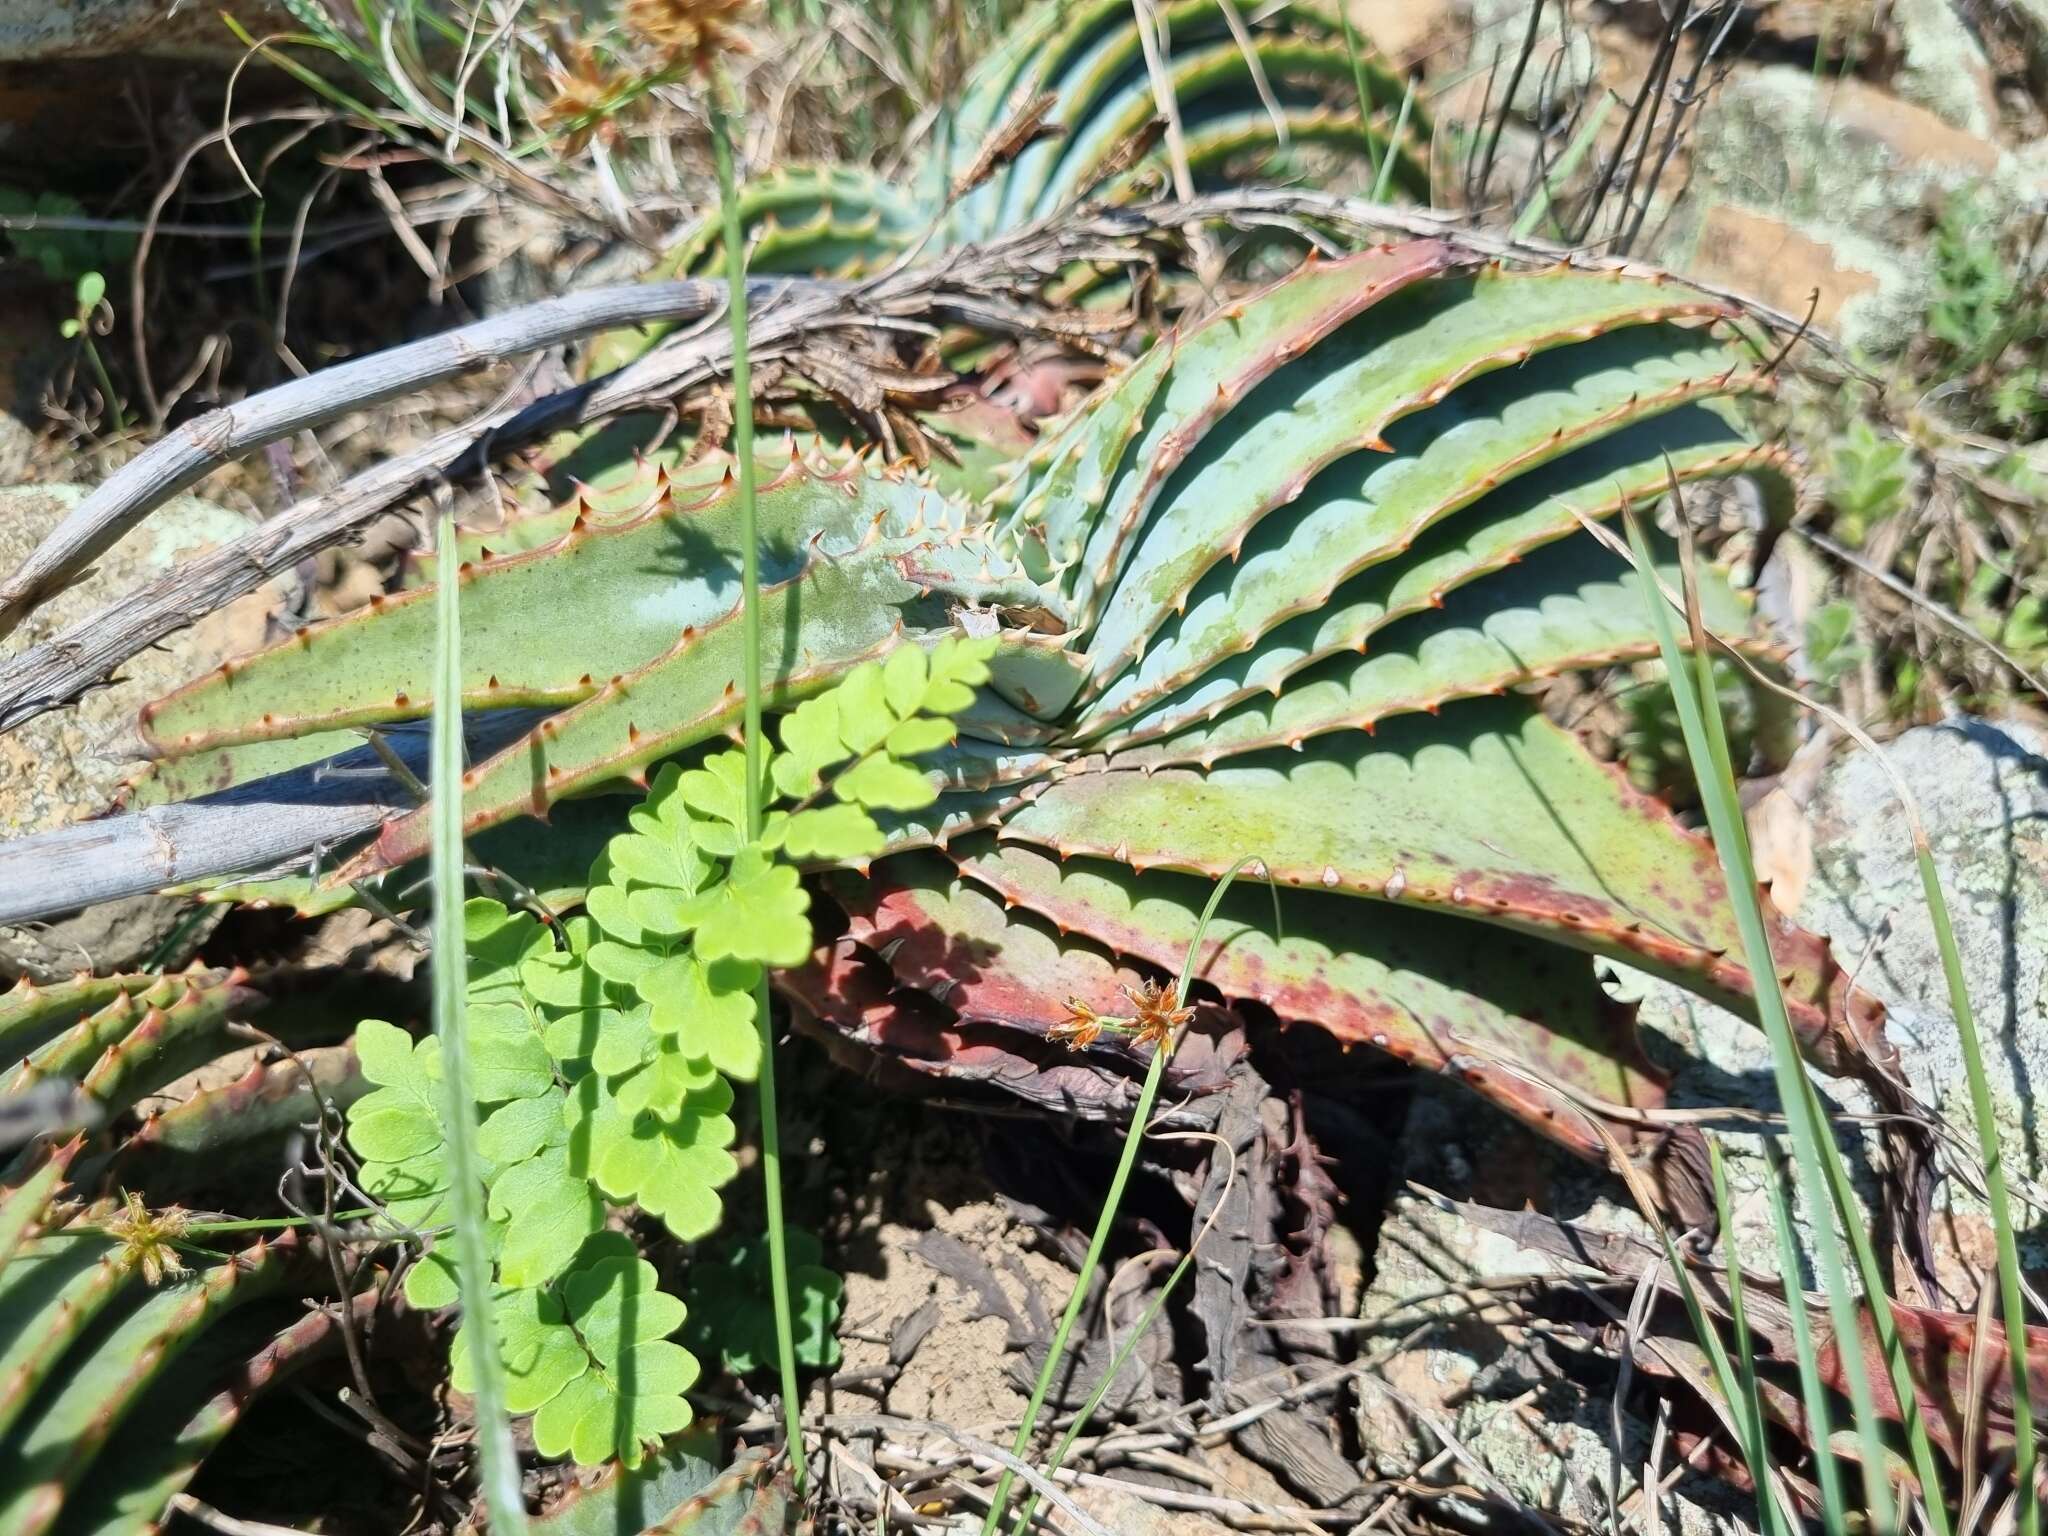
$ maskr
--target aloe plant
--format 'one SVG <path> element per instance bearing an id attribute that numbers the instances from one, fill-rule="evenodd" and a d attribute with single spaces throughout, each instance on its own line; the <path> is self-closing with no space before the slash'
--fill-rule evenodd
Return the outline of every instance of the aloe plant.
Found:
<path id="1" fill-rule="evenodd" d="M 18 1536 L 142 1536 L 261 1389 L 340 1341 L 334 1315 L 318 1310 L 273 1335 L 274 1323 L 249 1315 L 255 1305 L 285 1289 L 303 1266 L 304 1250 L 290 1235 L 152 1286 L 139 1271 L 138 1250 L 111 1235 L 114 1202 L 55 1208 L 50 1203 L 71 1156 L 63 1149 L 12 1190 L 0 1190 L 0 1256 L 0 1528 Z"/>
<path id="2" fill-rule="evenodd" d="M 0 999 L 0 1050 L 17 1064 L 0 1082 L 0 1095 L 21 1094 L 55 1079 L 75 1083 L 81 1106 L 96 1124 L 112 1118 L 144 1096 L 219 1055 L 225 1047 L 224 1025 L 262 1001 L 243 971 L 197 968 L 173 975 L 130 974 L 38 986 L 24 982 Z M 17 1168 L 38 1156 L 33 1146 L 16 1156 Z"/>
<path id="3" fill-rule="evenodd" d="M 750 181 L 740 196 L 751 273 L 854 274 L 872 270 L 922 244 L 950 245 L 988 239 L 1089 197 L 1116 203 L 1171 186 L 1171 146 L 1147 130 L 1159 113 L 1137 13 L 1127 0 L 1044 0 L 1012 23 L 938 120 L 929 150 L 908 177 L 896 178 L 843 165 L 800 164 L 776 168 Z M 1350 47 L 1337 15 L 1297 3 L 1274 25 L 1247 28 L 1248 48 L 1234 36 L 1223 0 L 1171 0 L 1157 6 L 1162 68 L 1179 116 L 1186 167 L 1198 187 L 1252 175 L 1281 179 L 1307 149 L 1327 161 L 1389 167 L 1390 183 L 1407 195 L 1426 194 L 1429 122 L 1416 112 L 1402 119 L 1403 83 L 1370 48 Z M 650 276 L 717 275 L 724 240 L 716 210 L 682 232 Z M 617 367 L 658 339 L 666 327 L 608 336 L 587 355 L 592 372 Z M 1034 140 L 1022 131 L 1034 124 L 1046 131 Z"/>
<path id="4" fill-rule="evenodd" d="M 760 496 L 768 708 L 788 709 L 869 659 L 967 630 L 993 633 L 990 681 L 959 716 L 960 740 L 933 754 L 934 806 L 885 817 L 884 860 L 859 858 L 889 906 L 895 979 L 1006 1029 L 1044 1036 L 1063 1021 L 1067 996 L 1113 1004 L 1111 957 L 1171 968 L 1192 935 L 1205 879 L 1256 852 L 1286 894 L 1276 934 L 1256 892 L 1229 900 L 1195 976 L 1221 993 L 1456 1075 L 1571 1147 L 1600 1155 L 1580 1112 L 1485 1056 L 1524 1056 L 1592 1102 L 1644 1106 L 1660 1092 L 1626 1015 L 1600 991 L 1588 955 L 1628 960 L 1747 1013 L 1754 999 L 1710 849 L 1516 693 L 1525 683 L 1656 653 L 1633 574 L 1579 528 L 1679 482 L 1746 473 L 1785 510 L 1785 455 L 1746 436 L 1734 406 L 1768 381 L 1723 304 L 1661 282 L 1576 270 L 1479 268 L 1425 241 L 1318 262 L 1159 341 L 1044 436 L 983 503 L 947 495 L 907 471 L 785 461 Z M 736 497 L 696 465 L 688 494 L 659 458 L 620 469 L 547 518 L 556 537 L 464 564 L 465 711 L 525 706 L 553 713 L 463 778 L 465 831 L 473 835 L 702 752 L 741 717 Z M 431 598 L 422 587 L 220 670 L 150 707 L 143 729 L 173 768 L 426 712 Z M 1778 921 L 1774 941 L 1802 1048 L 1830 1070 L 1881 1071 L 1889 1057 L 1876 1007 L 1852 991 L 1821 939 Z M 335 878 L 372 877 L 425 851 L 426 810 L 392 820 Z M 1709 625 L 1740 634 L 1745 603 L 1719 576 L 1701 584 Z M 874 1036 L 815 976 L 784 972 L 784 985 L 832 1018 Z M 973 957 L 950 976 L 918 959 L 935 953 Z"/>

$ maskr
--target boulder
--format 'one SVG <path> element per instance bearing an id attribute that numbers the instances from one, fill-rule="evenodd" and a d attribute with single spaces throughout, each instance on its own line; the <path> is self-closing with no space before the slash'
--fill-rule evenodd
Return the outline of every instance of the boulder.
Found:
<path id="1" fill-rule="evenodd" d="M 1952 191 L 1984 184 L 1995 206 L 2029 207 L 2048 187 L 2048 159 L 2039 145 L 2011 151 L 1990 135 L 1991 124 L 1947 70 L 1951 50 L 1974 42 L 1936 33 L 1931 22 L 1918 33 L 1921 74 L 1902 67 L 1895 90 L 1782 64 L 1741 71 L 1729 76 L 1704 107 L 1691 137 L 1692 173 L 1654 254 L 1668 266 L 1741 290 L 1795 314 L 1805 314 L 1811 292 L 1821 293 L 1817 318 L 1853 345 L 1884 351 L 1906 342 L 1927 303 L 1930 266 L 1922 250 L 1926 222 Z"/>
<path id="2" fill-rule="evenodd" d="M 1627 1498 L 1646 1427 L 1623 1413 L 1623 1471 L 1617 1487 L 1606 1402 L 1565 1385 L 1509 1311 L 1487 1298 L 1513 1276 L 1562 1274 L 1558 1262 L 1409 1191 L 1389 1207 L 1362 1316 L 1376 1325 L 1366 1347 L 1400 1338 L 1425 1321 L 1432 1331 L 1397 1350 L 1380 1373 L 1397 1392 L 1439 1416 L 1511 1488 L 1544 1509 L 1601 1524 L 1609 1491 Z M 2026 722 L 1964 719 L 1905 731 L 1882 750 L 1918 801 L 1952 917 L 2011 1175 L 2040 1183 L 2048 1173 L 2048 1133 L 2035 1104 L 2048 1068 L 2048 731 Z M 1958 1035 L 1907 829 L 1883 766 L 1861 750 L 1837 754 L 1801 801 L 1812 852 L 1797 919 L 1832 939 L 1837 954 L 1890 1009 L 1890 1034 L 1916 1095 L 1976 1144 Z M 1419 1089 L 1402 1145 L 1406 1177 L 1435 1191 L 1507 1211 L 1533 1208 L 1602 1231 L 1646 1235 L 1649 1230 L 1611 1178 L 1558 1153 L 1500 1115 L 1480 1115 L 1452 1088 L 1432 1081 Z M 1647 1048 L 1672 1071 L 1673 1108 L 1777 1108 L 1769 1043 L 1754 1025 L 1655 979 L 1622 970 L 1616 989 L 1640 1001 Z M 1994 1261 L 1993 1238 L 1981 1203 L 1951 1180 L 1941 1185 L 1933 1244 L 1942 1282 L 1966 1309 Z M 1753 1273 L 1776 1274 L 1780 1266 L 1762 1190 L 1767 1169 L 1757 1137 L 1723 1134 L 1738 1250 Z M 1439 1448 L 1408 1406 L 1365 1392 L 1361 1427 L 1383 1467 L 1411 1466 Z M 1680 1481 L 1672 1509 L 1683 1530 L 1742 1529 L 1753 1510 L 1718 1485 Z M 1875 1108 L 1859 1090 L 1823 1078 L 1823 1098 L 1852 1115 Z M 1850 1137 L 1845 1148 L 1868 1198 L 1876 1144 Z M 2048 1266 L 2048 1240 L 2022 1231 L 2022 1262 Z"/>
<path id="3" fill-rule="evenodd" d="M 131 771 L 139 745 L 134 722 L 141 705 L 225 660 L 260 644 L 283 593 L 275 585 L 248 596 L 126 663 L 117 681 L 60 710 L 49 712 L 0 737 L 0 839 L 14 839 L 102 813 Z M 239 536 L 252 525 L 245 515 L 191 494 L 168 502 L 100 558 L 89 576 L 33 612 L 8 643 L 11 652 L 42 642 L 202 548 Z M 197 944 L 192 927 L 180 928 L 190 906 L 173 898 L 145 897 L 101 907 L 59 922 L 0 931 L 0 976 L 57 979 L 87 966 L 104 972 L 146 965 L 167 942 Z M 76 485 L 33 485 L 0 488 L 0 568 L 13 569 L 86 493 Z"/>
<path id="4" fill-rule="evenodd" d="M 211 59 L 232 64 L 246 51 L 222 20 L 223 9 L 257 37 L 293 27 L 290 7 L 279 0 L 235 0 L 227 5 L 166 5 L 163 0 L 0 0 L 0 64 L 39 64 L 57 60 L 120 57 Z"/>

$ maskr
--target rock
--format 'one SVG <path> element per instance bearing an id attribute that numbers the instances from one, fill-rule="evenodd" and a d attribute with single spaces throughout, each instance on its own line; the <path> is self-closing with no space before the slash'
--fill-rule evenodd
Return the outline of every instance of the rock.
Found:
<path id="1" fill-rule="evenodd" d="M 1903 57 L 1893 80 L 1897 91 L 1908 100 L 1932 110 L 1949 123 L 1983 140 L 1995 133 L 1999 112 L 1993 71 L 1979 41 L 1949 0 L 1893 0 L 1889 16 L 1900 37 Z"/>
<path id="2" fill-rule="evenodd" d="M 1456 0 L 1349 0 L 1347 8 L 1361 41 L 1365 41 L 1397 67 L 1412 67 L 1438 55 L 1463 34 L 1462 7 Z"/>
<path id="3" fill-rule="evenodd" d="M 1359 1314 L 1372 1328 L 1359 1345 L 1366 1352 L 1407 1339 L 1360 1388 L 1359 1429 L 1369 1462 L 1383 1476 L 1428 1475 L 1471 1484 L 1470 1470 L 1441 1456 L 1443 1444 L 1424 1416 L 1448 1430 L 1514 1498 L 1547 1514 L 1608 1530 L 1610 1497 L 1624 1508 L 1637 1492 L 1650 1438 L 1649 1427 L 1624 1408 L 1618 1461 L 1609 1394 L 1596 1388 L 1598 1367 L 1582 1376 L 1558 1371 L 1559 1346 L 1521 1328 L 1505 1281 L 1563 1272 L 1551 1261 L 1403 1189 L 1390 1203 L 1378 1236 L 1375 1277 Z M 1474 1114 L 1473 1101 L 1451 1085 L 1432 1080 L 1419 1086 L 1402 1144 L 1405 1178 L 1435 1190 L 1510 1211 L 1532 1200 L 1555 1215 L 1582 1216 L 1601 1185 L 1588 1171 L 1504 1116 Z M 1686 1477 L 1663 1502 L 1667 1527 L 1688 1536 L 1751 1536 L 1753 1507 L 1746 1497 L 1710 1480 Z M 1629 1227 L 1632 1216 L 1612 1210 L 1613 1224 Z M 1482 1513 L 1459 1505 L 1469 1519 Z"/>
<path id="4" fill-rule="evenodd" d="M 120 680 L 0 737 L 0 839 L 12 839 L 102 813 L 129 771 L 137 747 L 134 719 L 140 705 L 228 658 L 262 643 L 267 617 L 281 602 L 274 587 L 250 595 L 124 665 Z M 100 558 L 90 576 L 30 614 L 12 640 L 12 650 L 40 643 L 192 553 L 245 532 L 251 522 L 240 513 L 186 494 L 167 503 Z M 132 968 L 144 963 L 177 929 L 190 907 L 177 900 L 146 896 L 31 929 L 0 929 L 0 975 L 55 979 L 88 966 L 103 970 Z M 51 485 L 0 488 L 0 567 L 12 570 L 86 493 L 81 486 Z"/>
<path id="5" fill-rule="evenodd" d="M 1828 331 L 1835 330 L 1848 303 L 1881 288 L 1881 274 L 1857 263 L 1855 251 L 1817 238 L 1775 216 L 1729 205 L 1718 205 L 1705 210 L 1687 269 L 1690 274 L 1769 303 L 1788 313 L 1804 316 L 1812 303 L 1815 324 Z"/>
<path id="6" fill-rule="evenodd" d="M 2048 727 L 1965 719 L 1905 732 L 1882 750 L 1919 802 L 1956 932 L 2010 1169 L 2015 1177 L 2039 1182 L 2048 1171 L 2048 1134 L 2034 1103 L 2048 1066 Z M 1613 1459 L 1605 1404 L 1576 1398 L 1500 1324 L 1514 1321 L 1503 1307 L 1476 1305 L 1472 1286 L 1559 1270 L 1552 1260 L 1405 1192 L 1391 1204 L 1377 1244 L 1375 1277 L 1361 1314 L 1383 1342 L 1433 1320 L 1431 1333 L 1397 1352 L 1380 1373 L 1392 1388 L 1434 1413 L 1520 1495 L 1556 1512 L 1602 1524 Z M 1883 766 L 1863 751 L 1848 751 L 1832 759 L 1802 799 L 1814 856 L 1798 921 L 1830 937 L 1839 958 L 1891 1009 L 1890 1033 L 1913 1089 L 1974 1147 L 1975 1135 L 1960 1047 L 1909 837 Z M 1609 1178 L 1563 1156 L 1500 1116 L 1480 1116 L 1449 1086 L 1431 1082 L 1419 1091 L 1402 1144 L 1408 1180 L 1504 1210 L 1534 1208 L 1605 1232 L 1649 1233 Z M 1671 1107 L 1777 1108 L 1770 1049 L 1761 1030 L 1668 984 L 1621 970 L 1616 989 L 1640 1001 L 1647 1048 L 1672 1071 Z M 1982 1206 L 1952 1180 L 1943 1184 L 1934 1245 L 1943 1284 L 1967 1308 L 1994 1260 L 1992 1237 Z M 1781 1269 L 1763 1190 L 1766 1167 L 1757 1137 L 1723 1134 L 1737 1248 L 1753 1274 Z M 1414 1465 L 1438 1447 L 1393 1398 L 1367 1396 L 1361 1428 L 1384 1471 Z M 1680 1483 L 1679 1529 L 1743 1529 L 1744 1502 L 1715 1485 Z M 1875 1108 L 1859 1089 L 1823 1078 L 1823 1096 L 1848 1114 Z M 2023 1263 L 2048 1266 L 2048 1244 L 2039 1227 L 2021 1237 Z M 1845 1145 L 1868 1199 L 1871 1145 Z"/>
<path id="7" fill-rule="evenodd" d="M 33 431 L 12 414 L 0 410 L 0 485 L 17 483 L 27 475 L 37 450 L 37 440 Z"/>
<path id="8" fill-rule="evenodd" d="M 2038 80 L 2048 74 L 2048 0 L 2010 0 L 2010 11 L 2020 23 L 2020 30 L 2030 63 Z"/>
<path id="9" fill-rule="evenodd" d="M 218 124 L 229 81 L 250 53 L 223 22 L 223 11 L 235 17 L 252 37 L 266 37 L 299 29 L 285 0 L 226 0 L 226 4 L 157 0 L 0 0 L 0 177 L 13 186 L 98 199 L 128 175 L 148 144 L 185 143 Z M 286 100 L 311 97 L 289 74 L 259 57 L 240 70 L 233 87 L 238 112 Z M 323 53 L 296 48 L 294 58 L 313 68 L 333 68 Z M 117 161 L 120 177 L 107 179 Z"/>
<path id="10" fill-rule="evenodd" d="M 2048 733 L 2030 724 L 1963 719 L 1906 731 L 1882 749 L 1919 803 L 1956 934 L 2010 1175 L 2038 1182 L 2048 1171 L 2048 1135 L 2034 1104 L 2048 1072 Z M 1832 759 L 1805 804 L 1813 861 L 1797 920 L 1830 939 L 1836 954 L 1889 1009 L 1888 1032 L 1914 1093 L 1955 1127 L 1961 1145 L 1975 1147 L 1975 1124 L 1937 943 L 1903 816 L 1886 773 L 1868 753 L 1852 750 Z M 1628 972 L 1622 986 L 1642 1000 L 1642 1019 L 1657 1059 L 1676 1064 L 1670 1102 L 1679 1107 L 1735 1104 L 1771 1110 L 1777 1103 L 1768 1043 L 1756 1027 L 1660 982 Z M 1967 1306 L 1992 1258 L 1992 1238 L 1983 1206 L 1951 1179 L 1942 1185 L 1933 1245 L 1942 1283 Z M 1765 1205 L 1744 1198 L 1762 1189 L 1764 1170 L 1756 1137 L 1725 1137 L 1739 1248 L 1747 1260 L 1774 1271 L 1778 1262 Z M 1875 1109 L 1859 1089 L 1823 1079 L 1824 1095 L 1849 1114 Z M 2048 1235 L 2037 1225 L 2021 1234 L 2022 1260 L 2031 1267 L 2048 1266 Z M 1851 1144 L 1851 1164 L 1866 1182 L 1875 1145 Z"/>
<path id="11" fill-rule="evenodd" d="M 1751 291 L 1800 315 L 1816 286 L 1837 333 L 1850 344 L 1885 351 L 1908 339 L 1925 308 L 1930 267 L 1920 248 L 1928 217 L 1951 191 L 1975 183 L 1985 184 L 1995 205 L 2025 206 L 2048 184 L 2040 154 L 2011 152 L 1923 106 L 1853 77 L 1816 79 L 1808 70 L 1780 64 L 1733 74 L 1711 100 L 1693 133 L 1690 192 L 1675 208 L 1656 254 L 1668 265 Z"/>
<path id="12" fill-rule="evenodd" d="M 2038 1181 L 2048 1170 L 2048 1129 L 2042 1126 L 2035 1102 L 2048 1077 L 2048 823 L 2048 735 L 2032 725 L 1966 719 L 1908 731 L 1884 748 L 1885 757 L 1918 800 L 1953 924 L 2007 1158 L 2015 1175 Z M 1915 1091 L 1975 1143 L 1960 1040 L 1952 1015 L 1933 923 L 1922 899 L 1917 863 L 1885 773 L 1869 755 L 1857 751 L 1831 765 L 1809 809 L 1816 853 L 1815 876 L 1800 919 L 1834 939 L 1839 954 L 1869 953 L 1860 980 L 1891 1008 L 1891 1033 Z M 1951 1187 L 1959 1214 L 1982 1213 Z M 2037 1242 L 2028 1262 L 2048 1263 L 2048 1249 Z"/>
<path id="13" fill-rule="evenodd" d="M 292 26 L 290 7 L 272 0 L 235 0 L 227 5 L 168 5 L 159 0 L 0 0 L 0 63 L 44 63 L 53 60 L 134 56 L 161 58 L 205 58 L 233 64 L 247 51 L 222 20 L 223 9 L 257 37 Z"/>

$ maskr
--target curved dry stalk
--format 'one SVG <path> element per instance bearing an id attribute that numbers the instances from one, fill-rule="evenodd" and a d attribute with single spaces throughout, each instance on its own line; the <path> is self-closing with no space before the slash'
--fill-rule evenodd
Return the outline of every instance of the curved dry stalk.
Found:
<path id="1" fill-rule="evenodd" d="M 174 430 L 103 481 L 5 582 L 0 584 L 0 637 L 11 632 L 36 602 L 61 588 L 161 503 L 248 452 L 344 414 L 533 352 L 604 330 L 702 316 L 723 303 L 723 285 L 682 281 L 624 285 L 565 296 L 344 363 L 207 413 Z"/>
<path id="2" fill-rule="evenodd" d="M 65 826 L 0 845 L 0 925 L 27 922 L 176 885 L 300 864 L 310 851 L 347 842 L 417 804 L 416 792 L 367 745 L 324 761 L 254 781 L 203 798 Z M 465 732 L 472 754 L 485 754 L 504 746 L 533 724 L 540 711 L 522 710 L 470 718 Z M 385 727 L 383 748 L 416 780 L 425 774 L 428 746 L 423 722 Z"/>

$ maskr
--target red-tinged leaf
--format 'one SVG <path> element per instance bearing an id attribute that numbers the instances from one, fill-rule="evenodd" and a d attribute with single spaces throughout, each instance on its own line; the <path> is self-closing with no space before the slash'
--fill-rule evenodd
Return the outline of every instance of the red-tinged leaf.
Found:
<path id="1" fill-rule="evenodd" d="M 1981 1351 L 1974 1350 L 1978 1323 L 1973 1315 L 1894 1304 L 1891 1309 L 1929 1439 L 1953 1464 L 1959 1463 L 1972 1400 L 1979 1402 L 1978 1422 L 1991 1455 L 2012 1447 L 2014 1396 L 2007 1331 L 1995 1318 L 1989 1322 Z M 1878 1412 L 1892 1422 L 1900 1421 L 1900 1402 L 1869 1316 L 1859 1311 L 1860 1346 Z M 2027 1328 L 2029 1395 L 2034 1404 L 2048 1403 L 2048 1327 Z M 1815 1320 L 1821 1378 L 1834 1390 L 1847 1392 L 1839 1339 L 1821 1319 Z M 1977 1354 L 1978 1378 L 1972 1379 L 1973 1352 Z"/>
<path id="2" fill-rule="evenodd" d="M 1273 896 L 1247 873 L 1224 899 L 1196 958 L 1193 975 L 1231 999 L 1255 1000 L 1281 1016 L 1437 1071 L 1447 1072 L 1584 1157 L 1603 1158 L 1605 1146 L 1574 1107 L 1537 1081 L 1539 1077 L 1596 1102 L 1646 1110 L 1663 1104 L 1662 1080 L 1637 1044 L 1632 1011 L 1606 996 L 1585 957 L 1556 945 L 1429 913 L 1364 909 L 1343 897 L 1298 890 L 1282 891 L 1276 930 Z M 1167 968 L 1178 968 L 1197 930 L 1209 883 L 1157 870 L 1138 875 L 1107 861 L 1075 860 L 1062 864 L 1035 850 L 962 838 L 952 848 L 963 875 L 1051 922 L 1083 932 L 1116 952 Z"/>
<path id="3" fill-rule="evenodd" d="M 777 989 L 800 1006 L 799 1019 L 842 1065 L 877 1079 L 886 1087 L 914 1091 L 986 1088 L 1064 1116 L 1113 1121 L 1126 1120 L 1136 1107 L 1141 1072 L 1137 1064 L 1103 1051 L 1077 1053 L 1018 1028 L 962 1022 L 952 1011 L 915 988 L 897 985 L 886 964 L 849 938 L 822 947 L 810 966 L 775 973 Z M 1175 1088 L 1183 1095 L 1218 1091 L 1229 1063 L 1243 1048 L 1242 1029 L 1231 1019 L 1220 1036 L 1191 1035 L 1176 1060 Z"/>
<path id="4" fill-rule="evenodd" d="M 1001 838 L 1145 869 L 1173 870 L 1216 878 L 1246 855 L 1267 858 L 1278 884 L 1468 916 L 1637 964 L 1750 1014 L 1755 986 L 1744 964 L 1725 887 L 1712 847 L 1522 700 L 1481 700 L 1432 716 L 1401 716 L 1377 730 L 1311 740 L 1303 752 L 1252 756 L 1206 774 L 1192 770 L 1076 772 L 1054 783 L 1002 824 Z M 1891 1071 L 1896 1055 L 1882 1034 L 1882 1005 L 1852 989 L 1823 939 L 1773 913 L 1773 939 L 1795 1028 L 1809 1057 L 1826 1070 L 1877 1078 Z"/>

